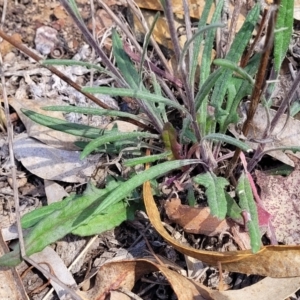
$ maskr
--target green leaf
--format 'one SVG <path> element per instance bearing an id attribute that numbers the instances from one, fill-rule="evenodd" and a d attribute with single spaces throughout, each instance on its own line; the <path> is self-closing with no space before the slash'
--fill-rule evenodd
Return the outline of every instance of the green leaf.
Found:
<path id="1" fill-rule="evenodd" d="M 45 216 L 43 216 L 43 211 L 40 209 L 40 219 L 24 238 L 26 253 L 29 256 L 44 249 L 48 245 L 62 238 L 80 225 L 84 224 L 87 217 L 91 216 L 95 209 L 94 204 L 103 201 L 105 195 L 109 192 L 109 189 L 98 189 L 91 185 L 90 184 L 81 196 L 75 197 L 70 201 L 65 201 L 60 209 L 53 209 L 52 212 Z M 18 247 L 15 252 L 11 252 L 5 255 L 0 258 L 0 266 L 15 266 L 21 262 L 20 251 Z M 33 213 L 30 212 L 31 217 Z M 26 218 L 31 219 L 30 216 Z"/>
<path id="2" fill-rule="evenodd" d="M 239 78 L 232 77 L 230 83 L 234 85 L 236 90 L 235 96 L 233 100 L 227 99 L 226 104 L 226 110 L 225 108 L 226 114 L 222 117 L 218 117 L 217 119 L 220 126 L 220 133 L 225 133 L 230 123 L 238 123 L 239 117 L 237 111 L 241 101 L 246 96 L 251 94 L 253 86 L 249 82 Z M 247 66 L 243 69 L 250 75 L 248 76 L 253 76 L 256 74 L 260 60 L 261 54 L 256 54 L 249 62 Z"/>
<path id="3" fill-rule="evenodd" d="M 213 64 L 229 69 L 233 71 L 239 75 L 244 79 L 248 81 L 251 85 L 254 85 L 254 80 L 251 75 L 248 74 L 244 69 L 240 67 L 236 64 L 226 59 L 215 59 L 213 62 Z"/>
<path id="4" fill-rule="evenodd" d="M 250 184 L 246 175 L 243 173 L 240 178 L 236 189 L 239 200 L 239 204 L 241 208 L 244 212 L 248 214 L 249 220 L 246 225 L 249 231 L 251 248 L 253 253 L 259 252 L 261 244 L 261 239 L 259 227 L 257 209 L 255 201 L 254 201 Z"/>
<path id="5" fill-rule="evenodd" d="M 202 141 L 207 139 L 220 141 L 229 144 L 233 145 L 239 148 L 244 151 L 249 152 L 253 151 L 252 150 L 247 144 L 237 139 L 224 134 L 218 133 L 215 133 L 207 135 L 206 136 L 202 138 Z"/>
<path id="6" fill-rule="evenodd" d="M 100 214 L 93 217 L 86 223 L 77 227 L 72 233 L 73 234 L 81 236 L 89 236 L 99 234 L 114 228 L 119 225 L 124 221 L 129 220 L 134 220 L 134 215 L 137 209 L 141 209 L 141 205 L 134 203 L 129 204 L 124 202 L 125 201 L 121 201 L 111 206 L 106 210 L 104 214 Z"/>
<path id="7" fill-rule="evenodd" d="M 163 141 L 165 146 L 165 148 L 167 151 L 171 151 L 172 154 L 170 155 L 169 160 L 180 159 L 182 158 L 181 155 L 182 148 L 180 144 L 178 143 L 177 138 L 177 133 L 175 129 L 170 122 L 167 122 L 164 126 L 162 134 Z"/>
<path id="8" fill-rule="evenodd" d="M 93 115 L 102 116 L 102 115 L 116 117 L 123 117 L 132 119 L 137 121 L 141 121 L 149 123 L 149 120 L 130 113 L 114 110 L 103 109 L 99 109 L 92 107 L 82 107 L 74 106 L 68 105 L 70 106 L 50 106 L 42 107 L 43 110 L 48 111 L 60 111 L 68 113 L 71 112 Z"/>
<path id="9" fill-rule="evenodd" d="M 144 39 L 143 49 L 141 57 L 140 65 L 138 73 L 139 73 L 139 83 L 138 85 L 139 87 L 142 81 L 142 73 L 143 67 L 145 60 L 146 54 L 148 50 L 148 47 L 150 40 L 152 34 L 156 24 L 160 16 L 160 12 L 157 12 L 154 17 L 153 20 L 153 21 Z"/>
<path id="10" fill-rule="evenodd" d="M 242 209 L 241 209 L 233 198 L 226 192 L 225 191 L 225 196 L 227 204 L 227 216 L 236 221 L 243 222 L 242 217 L 241 212 L 242 214 Z"/>
<path id="11" fill-rule="evenodd" d="M 73 123 L 68 122 L 64 120 L 43 115 L 35 112 L 34 111 L 25 109 L 21 109 L 21 110 L 26 116 L 32 120 L 37 123 L 55 130 L 63 132 L 84 138 L 94 139 L 100 136 L 101 135 L 103 130 L 93 127 L 85 125 Z"/>
<path id="12" fill-rule="evenodd" d="M 32 211 L 22 216 L 21 220 L 22 228 L 29 228 L 33 226 L 39 222 L 42 219 L 46 217 L 52 213 L 57 210 L 61 210 L 62 209 L 70 202 L 81 197 L 82 196 L 72 195 L 62 201 L 56 202 L 46 206 L 43 206 Z"/>
<path id="13" fill-rule="evenodd" d="M 123 49 L 123 46 L 122 41 L 117 33 L 115 29 L 113 29 L 112 36 L 112 38 L 113 54 L 116 60 L 118 68 L 119 68 L 123 76 L 127 83 L 131 88 L 135 89 L 139 87 L 139 75 L 130 59 Z"/>
<path id="14" fill-rule="evenodd" d="M 253 8 L 247 15 L 246 19 L 242 27 L 238 33 L 237 33 L 235 38 L 228 53 L 225 58 L 230 61 L 234 63 L 238 63 L 246 47 L 249 42 L 258 19 L 260 11 L 260 5 L 258 2 Z M 211 104 L 216 108 L 221 109 L 226 92 L 228 83 L 231 77 L 233 72 L 230 70 L 226 70 L 219 79 L 214 89 L 211 100 Z"/>
<path id="15" fill-rule="evenodd" d="M 294 0 L 281 0 L 277 14 L 277 19 L 275 28 L 274 47 L 274 67 L 276 72 L 279 72 L 282 62 L 285 56 L 289 46 L 292 35 L 293 29 L 293 24 Z"/>
<path id="16" fill-rule="evenodd" d="M 197 37 L 194 42 L 193 47 L 192 67 L 190 69 L 189 80 L 191 85 L 194 85 L 194 81 L 196 70 L 197 67 L 199 63 L 198 64 L 199 55 L 201 47 L 201 44 L 203 40 L 203 33 L 198 36 Z M 204 27 L 207 23 L 208 16 L 214 1 L 212 0 L 206 0 L 205 3 L 203 11 L 197 27 L 198 29 Z"/>
<path id="17" fill-rule="evenodd" d="M 96 93 L 104 94 L 112 96 L 115 96 L 130 97 L 142 99 L 147 101 L 158 102 L 164 103 L 164 104 L 169 106 L 174 107 L 185 113 L 189 114 L 187 110 L 181 105 L 167 98 L 144 91 L 137 90 L 131 89 L 118 88 L 100 87 L 83 87 L 82 91 L 91 93 L 95 94 Z"/>
<path id="18" fill-rule="evenodd" d="M 206 189 L 205 193 L 212 215 L 217 217 L 220 219 L 224 219 L 226 215 L 227 211 L 227 203 L 224 188 L 230 184 L 226 179 L 222 177 L 217 177 L 214 173 L 209 172 L 201 174 L 193 178 L 194 182 L 204 186 Z"/>
<path id="19" fill-rule="evenodd" d="M 130 133 L 121 132 L 111 131 L 93 140 L 85 147 L 80 156 L 81 159 L 85 158 L 86 156 L 95 150 L 99 147 L 107 143 L 118 141 L 135 139 L 136 138 L 152 138 L 156 139 L 160 137 L 157 135 L 146 132 L 128 132 Z"/>
<path id="20" fill-rule="evenodd" d="M 172 155 L 172 153 L 171 151 L 167 151 L 160 154 L 152 155 L 148 156 L 136 157 L 138 158 L 128 159 L 124 160 L 123 164 L 128 167 L 134 166 L 136 165 L 148 163 L 157 161 L 158 160 L 166 158 L 171 155 Z"/>
<path id="21" fill-rule="evenodd" d="M 218 69 L 218 70 L 209 75 L 204 84 L 202 85 L 195 98 L 195 105 L 196 111 L 199 111 L 203 102 L 206 98 L 209 93 L 210 93 L 212 88 L 216 83 L 220 77 L 222 75 L 223 71 L 222 69 Z"/>
<path id="22" fill-rule="evenodd" d="M 206 26 L 203 28 L 198 29 L 197 31 L 190 40 L 187 41 L 184 46 L 180 55 L 179 61 L 179 65 L 182 65 L 183 60 L 189 47 L 190 47 L 191 43 L 199 37 L 197 36 L 203 35 L 204 32 L 207 31 L 214 29 L 225 27 L 226 26 L 222 23 L 214 23 L 216 24 L 211 24 Z M 215 29 L 214 32 L 216 31 Z"/>

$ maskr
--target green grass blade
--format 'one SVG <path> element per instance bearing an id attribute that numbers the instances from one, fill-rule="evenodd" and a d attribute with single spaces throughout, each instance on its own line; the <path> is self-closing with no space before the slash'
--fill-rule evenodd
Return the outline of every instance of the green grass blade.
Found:
<path id="1" fill-rule="evenodd" d="M 207 31 L 218 28 L 223 27 L 225 27 L 226 26 L 222 23 L 214 23 L 216 24 L 211 24 L 204 27 L 205 28 L 200 28 L 193 36 L 191 39 L 186 42 L 181 53 L 180 52 L 179 65 L 182 65 L 183 60 L 190 46 L 194 41 L 196 39 L 200 36 L 203 35 L 204 32 Z"/>
<path id="2" fill-rule="evenodd" d="M 193 50 L 192 65 L 190 68 L 189 81 L 192 87 L 194 85 L 196 69 L 199 63 L 198 60 L 201 47 L 201 44 L 203 40 L 203 32 L 201 35 L 197 36 L 193 44 Z M 206 2 L 205 0 L 205 5 L 200 19 L 198 23 L 198 27 L 197 28 L 199 29 L 205 26 L 207 23 L 208 16 L 214 2 L 213 0 L 207 0 Z"/>
<path id="3" fill-rule="evenodd" d="M 211 69 L 211 62 L 213 49 L 213 45 L 215 40 L 216 29 L 213 29 L 208 32 L 206 37 L 205 40 L 202 57 L 201 62 L 200 75 L 200 79 L 199 80 L 200 84 L 200 88 L 207 79 L 210 73 Z M 213 24 L 219 21 L 221 17 L 221 12 L 223 8 L 224 4 L 224 1 L 218 1 L 216 8 L 212 17 L 211 23 Z"/>
<path id="4" fill-rule="evenodd" d="M 236 221 L 242 222 L 242 210 L 238 205 L 234 199 L 226 192 L 225 191 L 225 196 L 227 204 L 227 216 Z"/>
<path id="5" fill-rule="evenodd" d="M 116 117 L 123 117 L 132 119 L 140 122 L 141 121 L 148 123 L 149 123 L 149 120 L 130 113 L 114 110 L 103 109 L 99 109 L 92 107 L 82 107 L 72 106 L 68 105 L 70 106 L 52 106 L 42 107 L 43 110 L 48 111 L 60 111 L 68 113 L 72 112 L 85 114 L 92 115 L 103 116 L 101 115 Z"/>
<path id="6" fill-rule="evenodd" d="M 260 11 L 260 4 L 256 4 L 253 8 L 248 14 L 244 23 L 242 27 L 236 36 L 227 55 L 226 54 L 226 59 L 232 61 L 230 62 L 238 63 L 246 47 L 249 42 L 258 19 Z M 233 72 L 230 70 L 226 70 L 223 74 L 219 79 L 214 89 L 211 100 L 211 104 L 216 108 L 221 109 L 221 106 L 225 97 L 228 82 L 231 77 Z"/>
<path id="7" fill-rule="evenodd" d="M 75 136 L 79 136 L 83 138 L 94 139 L 98 137 L 102 134 L 102 130 L 101 129 L 85 125 L 67 122 L 67 121 L 43 115 L 30 110 L 25 109 L 21 109 L 22 112 L 29 118 L 33 121 L 37 123 L 55 130 L 67 133 Z"/>
<path id="8" fill-rule="evenodd" d="M 246 152 L 251 152 L 252 150 L 247 144 L 237 139 L 224 134 L 218 133 L 213 133 L 208 135 L 207 135 L 201 140 L 214 140 L 227 143 L 235 146 Z"/>
<path id="9" fill-rule="evenodd" d="M 224 188 L 230 184 L 226 179 L 222 177 L 217 177 L 214 173 L 206 172 L 208 173 L 201 174 L 193 178 L 194 181 L 199 184 L 204 186 L 206 189 L 205 193 L 212 215 L 217 217 L 220 219 L 224 219 L 226 215 L 227 211 L 227 203 Z"/>
<path id="10" fill-rule="evenodd" d="M 136 138 L 152 138 L 157 139 L 160 137 L 157 135 L 145 132 L 131 132 L 127 133 L 123 132 L 118 132 L 114 131 L 104 134 L 104 135 L 97 138 L 92 141 L 85 147 L 80 156 L 81 159 L 85 158 L 88 155 L 99 147 L 107 143 L 118 141 L 135 139 Z"/>
<path id="11" fill-rule="evenodd" d="M 146 53 L 148 49 L 149 41 L 150 43 L 150 38 L 152 34 L 158 19 L 160 16 L 160 12 L 157 12 L 155 15 L 152 23 L 149 30 L 146 35 L 144 39 L 143 49 L 141 57 L 140 65 L 138 73 L 139 73 L 139 81 L 138 85 L 139 87 L 142 81 L 142 72 L 145 59 Z"/>
<path id="12" fill-rule="evenodd" d="M 195 103 L 196 111 L 199 112 L 199 111 L 202 106 L 202 104 L 205 99 L 210 92 L 212 88 L 215 84 L 222 74 L 223 70 L 221 68 L 209 75 L 209 76 L 203 85 L 202 85 L 195 98 Z"/>
<path id="13" fill-rule="evenodd" d="M 133 158 L 134 159 L 128 159 L 124 160 L 123 164 L 127 167 L 130 167 L 138 165 L 147 163 L 154 162 L 161 159 L 165 159 L 173 153 L 171 151 L 167 151 L 160 154 L 153 155 L 149 156 Z"/>
<path id="14" fill-rule="evenodd" d="M 236 188 L 239 199 L 239 204 L 242 210 L 248 214 L 249 220 L 246 225 L 249 231 L 251 248 L 253 253 L 257 253 L 260 249 L 261 243 L 261 237 L 259 228 L 257 208 L 255 202 L 253 198 L 251 187 L 247 177 L 243 172 L 238 182 L 237 188 Z"/>
<path id="15" fill-rule="evenodd" d="M 281 0 L 281 2 L 277 14 L 277 19 L 275 28 L 274 47 L 274 67 L 276 72 L 279 72 L 282 62 L 285 56 L 289 46 L 293 31 L 293 24 L 294 0 Z"/>
<path id="16" fill-rule="evenodd" d="M 122 41 L 117 33 L 115 29 L 114 29 L 112 33 L 113 54 L 116 60 L 118 68 L 119 68 L 122 75 L 130 87 L 135 89 L 139 88 L 139 75 L 130 59 L 123 49 L 123 46 Z"/>
<path id="17" fill-rule="evenodd" d="M 216 59 L 213 61 L 213 65 L 214 64 L 221 67 L 229 69 L 233 71 L 239 75 L 244 79 L 248 81 L 250 84 L 254 85 L 254 80 L 251 75 L 248 74 L 244 69 L 240 67 L 236 64 L 226 59 Z"/>
<path id="18" fill-rule="evenodd" d="M 247 81 L 243 80 L 239 78 L 232 77 L 230 84 L 232 83 L 235 86 L 236 92 L 235 96 L 233 100 L 227 99 L 226 103 L 226 107 L 224 117 L 219 117 L 218 119 L 220 126 L 220 133 L 225 133 L 230 123 L 237 123 L 239 119 L 239 116 L 237 112 L 241 101 L 246 96 L 251 94 L 253 86 Z M 248 75 L 253 77 L 257 71 L 260 60 L 261 55 L 259 54 L 253 57 L 245 68 Z"/>
<path id="19" fill-rule="evenodd" d="M 94 93 L 99 93 L 108 95 L 113 96 L 121 96 L 137 98 L 145 100 L 154 102 L 163 103 L 169 106 L 174 107 L 185 113 L 189 114 L 187 110 L 181 105 L 167 98 L 144 91 L 137 90 L 131 89 L 118 88 L 100 87 L 85 87 L 81 89 L 85 92 Z"/>

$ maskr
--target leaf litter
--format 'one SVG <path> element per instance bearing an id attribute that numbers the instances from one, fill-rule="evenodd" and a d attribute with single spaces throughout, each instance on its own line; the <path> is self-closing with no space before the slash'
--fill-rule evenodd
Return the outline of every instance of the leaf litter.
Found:
<path id="1" fill-rule="evenodd" d="M 256 170 L 255 172 L 257 179 L 257 183 L 261 190 L 261 198 L 264 206 L 271 216 L 271 222 L 275 230 L 276 237 L 279 242 L 289 245 L 300 244 L 300 205 L 299 201 L 300 191 L 300 159 L 297 157 L 289 154 L 289 159 L 294 162 L 295 168 L 293 172 L 286 177 L 279 175 L 267 175 L 262 171 Z"/>

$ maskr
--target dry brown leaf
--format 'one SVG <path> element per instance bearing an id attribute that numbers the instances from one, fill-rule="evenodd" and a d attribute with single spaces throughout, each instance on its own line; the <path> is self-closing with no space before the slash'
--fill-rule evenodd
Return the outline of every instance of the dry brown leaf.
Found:
<path id="1" fill-rule="evenodd" d="M 226 220 L 227 219 L 221 220 L 211 215 L 209 207 L 193 207 L 186 205 L 182 205 L 180 198 L 173 198 L 165 203 L 165 208 L 169 219 L 182 227 L 184 231 L 188 233 L 199 234 L 204 234 L 210 236 L 214 236 L 228 230 L 229 226 Z"/>
<path id="2" fill-rule="evenodd" d="M 174 271 L 169 269 L 165 266 L 160 265 L 150 260 L 142 259 L 128 261 L 128 260 L 116 262 L 111 262 L 103 265 L 97 273 L 95 285 L 91 290 L 87 292 L 88 299 L 92 300 L 96 299 L 99 300 L 104 299 L 111 291 L 122 287 L 126 289 L 131 290 L 137 280 L 139 280 L 142 276 L 151 272 L 160 271 L 167 278 L 179 300 L 213 300 L 210 296 L 211 291 L 203 285 L 192 281 Z"/>
<path id="3" fill-rule="evenodd" d="M 161 221 L 159 212 L 154 201 L 151 190 L 150 182 L 145 182 L 143 186 L 143 196 L 147 214 L 152 224 L 159 234 L 178 251 L 184 254 L 198 259 L 208 264 L 216 266 L 220 262 L 225 270 L 249 274 L 256 274 L 264 276 L 277 277 L 291 277 L 300 276 L 300 246 L 268 246 L 262 247 L 258 253 L 254 254 L 250 250 L 221 252 L 198 250 L 188 246 L 183 245 L 168 234 Z"/>
<path id="4" fill-rule="evenodd" d="M 219 291 L 213 291 L 212 294 L 214 300 L 235 300 L 240 299 L 255 300 L 259 299 L 270 300 L 282 300 L 286 299 L 293 294 L 299 289 L 300 285 L 300 277 L 290 278 L 273 278 L 267 277 L 257 283 L 245 288 L 239 290 Z"/>
<path id="5" fill-rule="evenodd" d="M 0 52 L 3 57 L 10 52 L 11 52 L 14 47 L 13 45 L 5 40 L 1 40 L 3 41 L 0 44 Z M 22 38 L 20 34 L 16 33 L 14 33 L 11 37 L 17 42 L 21 43 L 22 42 Z"/>
<path id="6" fill-rule="evenodd" d="M 204 3 L 197 0 L 188 0 L 189 6 L 190 15 L 192 18 L 199 19 L 201 16 L 203 11 L 204 5 Z M 163 11 L 162 6 L 159 0 L 135 0 L 135 3 L 141 8 L 153 10 L 158 11 Z M 173 0 L 172 2 L 172 6 L 174 14 L 182 18 L 184 14 L 184 12 L 182 0 Z M 246 5 L 242 5 L 241 13 L 238 19 L 237 24 L 237 28 L 235 29 L 239 30 L 244 22 L 247 11 Z M 208 17 L 208 22 L 209 24 L 213 14 L 215 10 L 215 5 L 213 4 Z M 231 12 L 232 13 L 234 9 L 234 5 L 231 3 L 229 3 L 229 8 Z"/>
<path id="7" fill-rule="evenodd" d="M 189 4 L 190 16 L 193 18 L 199 19 L 203 11 L 204 6 L 202 1 L 201 3 L 197 0 L 188 0 Z M 135 2 L 140 8 L 163 11 L 162 6 L 159 0 L 135 0 Z M 183 7 L 182 0 L 173 0 L 172 3 L 173 13 L 178 14 L 184 15 L 184 11 Z M 215 8 L 214 4 L 210 12 L 209 20 L 210 20 L 215 9 Z"/>
<path id="8" fill-rule="evenodd" d="M 291 117 L 290 116 L 288 122 L 283 132 L 281 131 L 286 121 L 287 115 L 283 114 L 279 119 L 279 121 L 272 134 L 274 140 L 265 144 L 264 150 L 268 150 L 272 148 L 281 147 L 295 146 L 299 146 L 300 130 L 300 121 L 297 120 Z M 259 105 L 251 125 L 247 138 L 261 139 L 262 136 L 268 124 L 267 121 L 268 119 L 266 110 L 264 109 L 262 105 Z M 279 150 L 277 151 L 268 152 L 268 156 L 269 155 L 279 160 L 288 165 L 294 166 L 293 162 L 283 151 Z M 237 138 L 239 134 L 234 127 L 235 126 L 230 126 L 230 132 L 234 134 Z M 246 143 L 252 148 L 256 150 L 258 143 L 253 143 L 246 141 Z M 272 120 L 275 115 L 276 111 L 271 109 L 269 110 L 270 120 Z M 300 152 L 293 154 L 300 159 Z M 291 153 L 293 152 L 287 151 L 285 153 Z"/>
<path id="9" fill-rule="evenodd" d="M 101 154 L 92 155 L 85 159 L 80 159 L 80 151 L 70 151 L 62 149 L 59 149 L 49 146 L 29 137 L 25 134 L 21 134 L 14 141 L 14 154 L 17 160 L 21 161 L 24 167 L 32 173 L 41 178 L 51 180 L 57 180 L 67 182 L 76 182 L 85 183 L 92 174 L 95 169 L 95 166 L 99 160 Z"/>
<path id="10" fill-rule="evenodd" d="M 275 231 L 276 237 L 278 241 L 289 245 L 296 244 L 300 244 L 300 160 L 296 157 L 292 155 L 288 155 L 295 165 L 295 169 L 289 176 L 285 177 L 279 175 L 277 176 L 267 175 L 263 172 L 256 170 L 257 182 L 261 189 L 261 199 L 265 208 L 271 214 L 271 221 Z"/>

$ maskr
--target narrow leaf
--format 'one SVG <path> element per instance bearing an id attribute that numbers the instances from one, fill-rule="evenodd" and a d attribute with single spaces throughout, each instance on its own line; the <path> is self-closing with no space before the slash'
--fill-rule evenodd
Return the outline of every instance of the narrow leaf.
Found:
<path id="1" fill-rule="evenodd" d="M 145 132 L 131 132 L 127 133 L 121 132 L 117 132 L 113 131 L 105 134 L 90 142 L 84 149 L 81 154 L 80 158 L 82 159 L 102 145 L 112 142 L 124 140 L 129 140 L 137 138 L 153 138 L 157 139 L 159 136 L 157 135 Z"/>
<path id="2" fill-rule="evenodd" d="M 278 10 L 277 15 L 277 19 L 275 28 L 274 49 L 274 62 L 275 72 L 279 72 L 282 62 L 285 56 L 289 46 L 292 35 L 293 29 L 293 24 L 294 18 L 293 20 L 294 6 L 294 0 L 281 0 Z"/>
<path id="3" fill-rule="evenodd" d="M 37 123 L 55 130 L 63 132 L 84 138 L 94 139 L 98 137 L 102 134 L 102 130 L 101 129 L 85 125 L 75 123 L 71 123 L 64 120 L 43 115 L 35 112 L 31 110 L 24 109 L 20 109 L 26 116 L 32 120 Z"/>
<path id="4" fill-rule="evenodd" d="M 92 93 L 97 93 L 104 94 L 112 96 L 123 96 L 137 98 L 149 101 L 156 102 L 160 102 L 172 107 L 174 107 L 186 113 L 188 113 L 188 111 L 181 105 L 167 98 L 147 92 L 138 90 L 130 89 L 118 88 L 96 87 L 84 87 L 81 91 Z"/>
<path id="5" fill-rule="evenodd" d="M 117 63 L 118 68 L 120 69 L 121 73 L 129 86 L 132 88 L 138 88 L 139 84 L 139 76 L 132 62 L 128 56 L 123 49 L 123 46 L 122 41 L 117 33 L 115 29 L 113 29 L 112 35 L 113 53 Z"/>
<path id="6" fill-rule="evenodd" d="M 254 85 L 254 80 L 251 75 L 248 74 L 244 69 L 240 67 L 236 64 L 226 59 L 215 59 L 213 62 L 213 64 L 229 69 L 233 71 L 239 75 L 244 79 L 248 81 L 250 84 Z"/>
<path id="7" fill-rule="evenodd" d="M 171 160 L 177 159 L 181 159 L 183 157 L 181 156 L 182 146 L 178 143 L 177 138 L 177 133 L 175 129 L 170 122 L 167 122 L 164 126 L 162 134 L 163 141 L 165 146 L 165 148 L 167 151 L 171 151 L 172 155 L 168 158 Z"/>
<path id="8" fill-rule="evenodd" d="M 70 106 L 50 106 L 42 107 L 43 110 L 48 111 L 60 111 L 69 113 L 70 112 L 80 113 L 84 114 L 102 116 L 102 115 L 116 117 L 120 117 L 129 118 L 138 121 L 149 122 L 149 120 L 145 118 L 143 118 L 133 114 L 121 111 L 105 109 L 99 109 L 92 107 L 84 107 L 74 106 L 68 105 Z"/>
<path id="9" fill-rule="evenodd" d="M 251 187 L 247 177 L 243 172 L 238 182 L 237 188 L 236 188 L 239 199 L 239 204 L 242 210 L 247 214 L 249 219 L 246 225 L 249 231 L 251 248 L 253 253 L 259 252 L 261 245 L 261 239 L 258 220 L 257 208 L 253 198 Z"/>
<path id="10" fill-rule="evenodd" d="M 152 162 L 169 157 L 172 153 L 171 151 L 167 151 L 160 154 L 152 155 L 143 157 L 139 157 L 131 159 L 128 159 L 124 160 L 123 164 L 128 167 L 134 166 L 136 165 L 148 163 Z"/>
<path id="11" fill-rule="evenodd" d="M 220 141 L 229 144 L 233 145 L 239 148 L 244 151 L 249 152 L 253 151 L 252 150 L 247 144 L 237 139 L 224 134 L 216 133 L 212 133 L 214 134 L 205 135 L 207 136 L 203 137 L 202 141 L 207 139 Z"/>
<path id="12" fill-rule="evenodd" d="M 230 184 L 226 179 L 222 177 L 218 177 L 214 174 L 210 172 L 206 172 L 208 173 L 201 174 L 197 176 L 192 179 L 197 183 L 203 185 L 206 189 L 205 193 L 212 215 L 217 217 L 220 219 L 224 219 L 226 215 L 227 211 L 227 203 L 224 188 Z"/>

